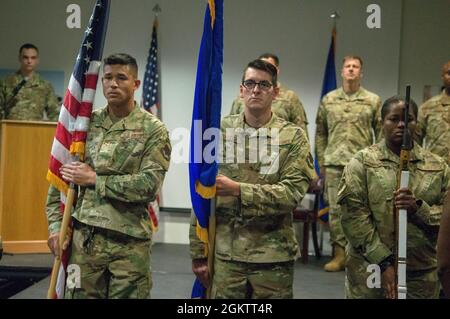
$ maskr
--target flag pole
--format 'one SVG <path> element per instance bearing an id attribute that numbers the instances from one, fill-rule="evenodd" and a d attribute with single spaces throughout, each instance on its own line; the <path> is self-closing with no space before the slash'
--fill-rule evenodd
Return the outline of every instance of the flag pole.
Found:
<path id="1" fill-rule="evenodd" d="M 333 21 L 333 25 L 332 34 L 334 44 L 333 51 L 334 49 L 334 54 L 336 54 L 336 40 L 337 30 L 336 32 L 337 26 L 337 22 L 340 17 L 339 13 L 335 10 L 330 16 L 330 17 Z"/>
<path id="2" fill-rule="evenodd" d="M 214 266 L 215 248 L 216 226 L 216 206 L 215 208 L 216 202 L 216 197 L 214 196 L 211 200 L 210 207 L 211 207 L 209 220 L 208 235 L 208 267 L 210 283 L 207 289 L 207 299 L 211 299 L 211 292 L 214 274 Z"/>
<path id="3" fill-rule="evenodd" d="M 63 247 L 67 234 L 67 232 L 71 218 L 71 212 L 73 205 L 75 197 L 75 184 L 71 182 L 69 187 L 61 226 L 59 237 L 59 254 L 55 257 L 52 270 L 50 283 L 49 288 L 47 294 L 47 299 L 54 299 L 56 295 L 56 288 L 57 280 L 61 264 L 61 259 L 63 252 Z"/>
<path id="4" fill-rule="evenodd" d="M 152 28 L 150 49 L 149 50 L 142 89 L 142 107 L 147 111 L 159 119 L 161 119 L 160 96 L 160 86 L 159 88 L 160 78 L 158 53 L 157 36 L 159 24 L 158 16 L 162 11 L 160 6 L 157 3 L 153 8 L 154 18 Z M 161 192 L 159 189 L 156 193 L 156 198 L 147 204 L 148 215 L 151 221 L 151 225 L 153 233 L 158 232 L 161 198 Z"/>
<path id="5" fill-rule="evenodd" d="M 336 75 L 335 66 L 336 44 L 336 36 L 337 32 L 336 29 L 337 21 L 340 17 L 339 13 L 335 9 L 329 16 L 333 21 L 332 36 L 325 67 L 325 71 L 319 103 L 325 95 L 331 91 L 336 89 Z M 315 148 L 315 157 L 314 161 L 315 171 L 318 179 L 317 184 L 319 191 L 318 195 L 319 197 L 319 204 L 318 219 L 325 223 L 329 223 L 329 206 L 327 202 L 324 197 L 325 189 L 325 185 L 324 187 L 326 177 L 324 170 L 322 171 L 318 161 L 317 151 Z"/>

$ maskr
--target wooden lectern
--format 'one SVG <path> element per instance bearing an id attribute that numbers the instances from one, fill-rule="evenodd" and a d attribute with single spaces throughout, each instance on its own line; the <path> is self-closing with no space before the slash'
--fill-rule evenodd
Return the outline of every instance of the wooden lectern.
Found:
<path id="1" fill-rule="evenodd" d="M 1 126 L 0 153 L 0 234 L 2 238 L 5 252 L 14 253 L 48 253 L 47 241 L 48 235 L 48 229 L 45 211 L 46 198 L 49 185 L 46 179 L 50 152 L 57 123 L 51 122 L 36 122 L 5 120 L 0 122 Z"/>

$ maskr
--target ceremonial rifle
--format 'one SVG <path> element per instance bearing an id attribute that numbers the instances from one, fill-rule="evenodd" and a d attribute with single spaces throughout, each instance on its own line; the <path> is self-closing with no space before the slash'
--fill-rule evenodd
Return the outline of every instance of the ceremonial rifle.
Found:
<path id="1" fill-rule="evenodd" d="M 395 257 L 396 299 L 406 299 L 407 292 L 406 277 L 406 264 L 407 242 L 407 213 L 406 209 L 398 209 L 394 207 L 394 217 L 396 238 Z M 408 126 L 410 99 L 410 84 L 406 88 L 406 93 L 404 113 L 404 123 L 403 140 L 401 148 L 400 157 L 399 172 L 397 180 L 397 188 L 408 188 L 410 174 L 408 168 L 410 153 L 412 146 L 412 141 Z"/>

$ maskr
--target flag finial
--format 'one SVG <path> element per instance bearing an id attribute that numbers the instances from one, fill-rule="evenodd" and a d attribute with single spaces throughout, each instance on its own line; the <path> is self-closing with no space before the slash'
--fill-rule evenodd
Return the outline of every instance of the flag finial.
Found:
<path id="1" fill-rule="evenodd" d="M 335 30 L 337 22 L 337 21 L 340 17 L 339 13 L 335 10 L 334 12 L 330 14 L 330 17 L 333 21 L 333 26 Z"/>
<path id="2" fill-rule="evenodd" d="M 340 18 L 340 17 L 339 13 L 335 10 L 330 16 L 330 18 L 331 18 L 336 21 L 336 20 Z"/>
<path id="3" fill-rule="evenodd" d="M 162 11 L 162 10 L 160 6 L 158 5 L 160 4 L 156 4 L 153 8 L 152 10 L 155 14 L 157 17 Z"/>

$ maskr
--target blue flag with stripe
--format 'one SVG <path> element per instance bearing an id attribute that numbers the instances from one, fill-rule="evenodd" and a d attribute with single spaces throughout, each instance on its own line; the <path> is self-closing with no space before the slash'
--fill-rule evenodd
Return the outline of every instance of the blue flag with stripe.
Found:
<path id="1" fill-rule="evenodd" d="M 222 96 L 223 36 L 223 0 L 209 0 L 205 14 L 203 35 L 201 41 L 198 62 L 191 130 L 189 171 L 191 200 L 193 209 L 198 221 L 197 228 L 197 235 L 207 246 L 208 238 L 209 217 L 211 213 L 211 200 L 215 195 L 215 186 L 218 169 L 217 159 L 220 135 L 215 135 L 205 141 L 205 131 L 212 128 L 220 132 L 220 127 Z M 203 298 L 206 290 L 197 279 L 192 292 L 192 298 Z M 204 158 L 204 151 L 206 147 L 213 150 L 210 158 Z"/>
<path id="2" fill-rule="evenodd" d="M 329 48 L 323 82 L 321 94 L 321 99 L 328 93 L 333 90 L 337 89 L 336 78 L 335 54 L 336 28 L 333 28 L 332 34 L 331 41 Z M 329 211 L 329 207 L 322 195 L 321 194 L 319 201 L 319 211 L 318 215 L 321 220 L 328 223 L 329 216 L 328 215 Z M 314 164 L 317 175 L 320 176 L 320 168 L 316 154 Z"/>

